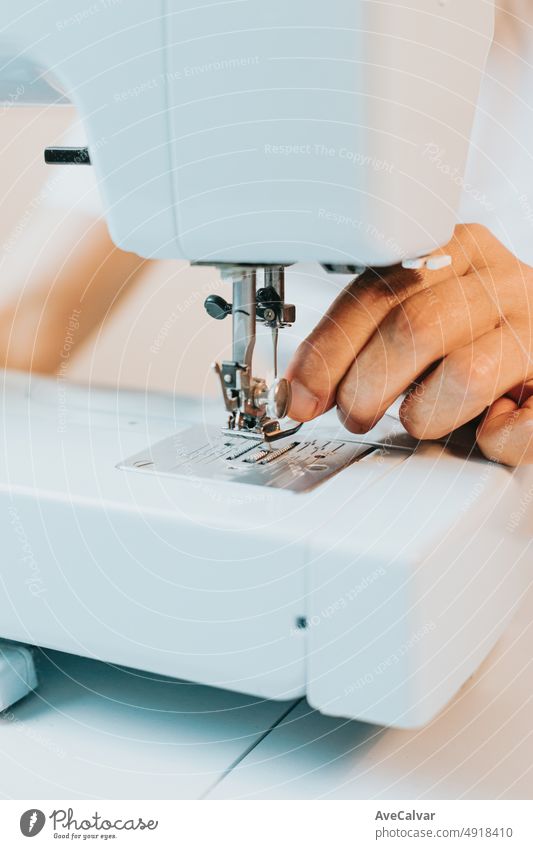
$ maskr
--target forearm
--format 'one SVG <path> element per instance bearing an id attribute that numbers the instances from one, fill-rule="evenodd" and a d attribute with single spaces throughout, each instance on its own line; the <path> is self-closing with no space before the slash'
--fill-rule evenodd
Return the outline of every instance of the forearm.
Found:
<path id="1" fill-rule="evenodd" d="M 32 221 L 2 264 L 2 279 L 10 285 L 11 292 L 4 298 L 0 310 L 0 362 L 4 367 L 50 373 L 56 371 L 65 360 L 65 353 L 72 354 L 140 275 L 146 261 L 133 254 L 124 252 L 114 246 L 103 221 L 72 213 L 66 216 L 64 210 L 43 210 Z"/>

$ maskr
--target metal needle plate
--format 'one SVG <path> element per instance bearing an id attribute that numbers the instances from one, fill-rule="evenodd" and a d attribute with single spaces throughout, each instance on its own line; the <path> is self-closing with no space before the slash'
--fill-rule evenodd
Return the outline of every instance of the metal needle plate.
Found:
<path id="1" fill-rule="evenodd" d="M 260 439 L 255 440 L 237 435 L 227 435 L 214 427 L 188 428 L 159 442 L 118 464 L 119 469 L 176 477 L 196 478 L 277 488 L 298 492 L 308 491 L 376 448 L 367 444 L 323 438 L 309 440 L 289 438 L 269 446 Z"/>

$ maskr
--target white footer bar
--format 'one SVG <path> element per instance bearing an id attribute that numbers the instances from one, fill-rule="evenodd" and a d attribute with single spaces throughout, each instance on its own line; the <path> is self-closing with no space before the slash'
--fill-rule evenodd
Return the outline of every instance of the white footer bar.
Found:
<path id="1" fill-rule="evenodd" d="M 533 846 L 533 804 L 528 801 L 260 801 L 166 801 L 146 800 L 116 801 L 29 801 L 0 801 L 0 830 L 2 847 L 28 846 L 27 837 L 38 837 L 35 846 L 70 844 L 161 847 L 231 847 L 235 849 L 277 849 L 281 847 L 316 849 L 365 849 L 370 846 L 418 849 L 445 847 L 507 847 L 529 849 Z"/>

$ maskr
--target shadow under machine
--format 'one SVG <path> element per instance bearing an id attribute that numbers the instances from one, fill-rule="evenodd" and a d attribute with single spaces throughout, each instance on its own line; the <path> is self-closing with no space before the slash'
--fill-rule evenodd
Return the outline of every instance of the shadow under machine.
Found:
<path id="1" fill-rule="evenodd" d="M 272 334 L 273 358 L 284 326 L 298 320 L 290 303 L 291 264 L 314 261 L 336 274 L 403 262 L 414 266 L 453 235 L 460 187 L 426 155 L 428 145 L 439 145 L 451 169 L 464 170 L 478 90 L 492 36 L 493 10 L 485 0 L 414 0 L 409 4 L 335 0 L 329 3 L 287 2 L 110 2 L 88 8 L 78 0 L 22 1 L 0 13 L 1 95 L 7 100 L 18 83 L 21 102 L 73 102 L 84 121 L 88 148 L 46 150 L 47 161 L 95 169 L 112 238 L 122 248 L 150 258 L 180 258 L 220 268 L 228 296 L 214 295 L 205 302 L 209 314 L 232 325 L 232 358 L 216 365 L 222 402 L 212 406 L 169 396 L 64 387 L 65 426 L 59 429 L 57 381 L 5 375 L 0 523 L 4 548 L 0 617 L 0 636 L 275 699 L 303 696 L 324 713 L 407 727 L 425 723 L 451 698 L 489 652 L 518 604 L 525 578 L 526 523 L 511 535 L 505 528 L 529 478 L 440 444 L 414 444 L 391 416 L 364 438 L 348 435 L 326 418 L 301 428 L 286 418 L 291 388 L 276 372 L 269 383 L 253 369 L 256 324 L 264 324 Z"/>

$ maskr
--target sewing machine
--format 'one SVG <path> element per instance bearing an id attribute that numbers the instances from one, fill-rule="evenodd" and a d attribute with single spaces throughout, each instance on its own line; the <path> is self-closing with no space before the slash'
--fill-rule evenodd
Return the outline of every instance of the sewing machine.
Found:
<path id="1" fill-rule="evenodd" d="M 523 595 L 530 520 L 521 506 L 530 475 L 490 464 L 458 441 L 417 445 L 391 413 L 366 437 L 348 436 L 330 416 L 303 427 L 287 419 L 291 388 L 276 369 L 277 336 L 298 317 L 288 300 L 292 262 L 315 261 L 334 273 L 400 262 L 417 268 L 453 231 L 479 83 L 492 36 L 492 10 L 486 0 L 414 0 L 409 4 L 340 0 L 329 2 L 155 2 L 100 0 L 87 7 L 78 0 L 22 1 L 1 13 L 1 96 L 23 102 L 74 103 L 85 121 L 88 147 L 47 149 L 47 162 L 95 169 L 111 234 L 117 245 L 146 257 L 181 257 L 220 268 L 229 294 L 208 296 L 205 307 L 211 317 L 232 323 L 232 358 L 215 366 L 223 403 L 211 405 L 180 398 L 80 388 L 59 380 L 6 374 L 3 381 L 3 445 L 0 486 L 3 551 L 0 636 L 279 700 L 304 695 L 321 712 L 404 727 L 422 725 L 443 707 L 488 654 Z M 258 321 L 272 333 L 273 381 L 254 374 L 253 351 Z M 428 152 L 438 144 L 447 167 L 437 167 Z"/>

